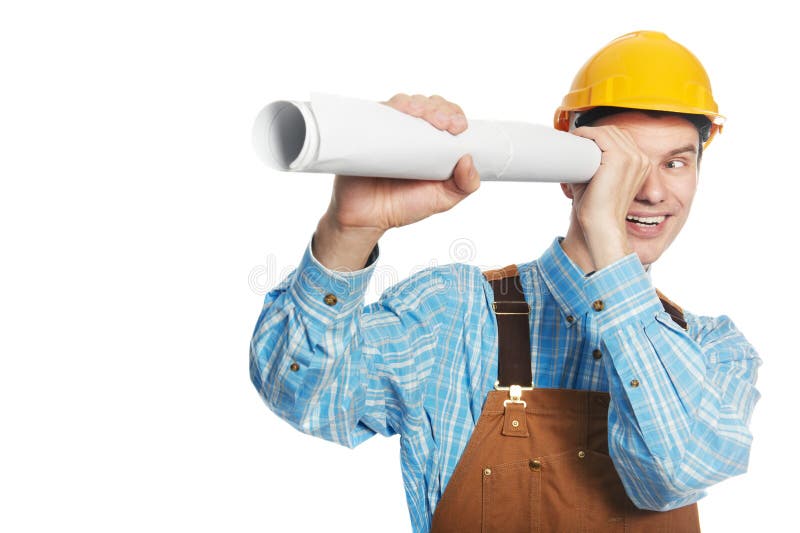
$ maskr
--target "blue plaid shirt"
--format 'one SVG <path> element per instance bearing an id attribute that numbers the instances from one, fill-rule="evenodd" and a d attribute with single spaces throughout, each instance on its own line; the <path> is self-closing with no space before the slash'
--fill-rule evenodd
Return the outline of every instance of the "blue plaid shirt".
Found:
<path id="1" fill-rule="evenodd" d="M 297 269 L 267 295 L 251 342 L 251 379 L 268 406 L 297 429 L 353 448 L 373 435 L 400 435 L 402 471 L 413 530 L 428 531 L 433 513 L 479 418 L 484 400 L 497 378 L 497 325 L 492 309 L 493 291 L 476 266 L 456 264 L 427 269 L 387 289 L 378 302 L 363 306 L 364 294 L 375 265 L 350 273 L 330 272 L 311 255 L 310 245 Z M 677 326 L 663 308 L 649 278 L 634 253 L 587 277 L 564 253 L 557 239 L 539 260 L 518 265 L 525 298 L 530 304 L 531 358 L 535 387 L 609 391 L 611 398 L 608 421 L 610 454 L 630 498 L 640 509 L 669 510 L 701 499 L 706 487 L 746 470 L 751 440 L 748 424 L 759 393 L 754 386 L 760 361 L 755 351 L 727 317 L 709 318 L 686 313 L 688 332 Z M 591 304 L 602 299 L 604 307 L 598 312 Z"/>

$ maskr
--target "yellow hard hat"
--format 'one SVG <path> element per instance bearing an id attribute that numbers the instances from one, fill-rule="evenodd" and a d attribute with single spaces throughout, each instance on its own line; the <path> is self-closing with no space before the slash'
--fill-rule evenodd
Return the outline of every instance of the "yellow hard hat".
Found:
<path id="1" fill-rule="evenodd" d="M 662 33 L 653 31 L 639 31 L 624 35 L 612 41 L 588 60 L 575 76 L 570 90 L 555 113 L 554 124 L 557 129 L 569 132 L 571 113 L 584 111 L 601 106 L 674 112 L 706 116 L 711 122 L 710 134 L 704 145 L 708 145 L 726 119 L 718 113 L 718 107 L 713 98 L 709 78 L 700 61 L 687 49 Z"/>

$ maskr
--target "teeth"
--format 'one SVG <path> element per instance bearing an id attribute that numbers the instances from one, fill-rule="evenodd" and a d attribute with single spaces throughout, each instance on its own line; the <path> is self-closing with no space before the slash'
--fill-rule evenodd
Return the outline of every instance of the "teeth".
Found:
<path id="1" fill-rule="evenodd" d="M 642 217 L 633 216 L 629 214 L 626 218 L 627 220 L 641 224 L 654 225 L 659 224 L 665 220 L 666 216 Z"/>

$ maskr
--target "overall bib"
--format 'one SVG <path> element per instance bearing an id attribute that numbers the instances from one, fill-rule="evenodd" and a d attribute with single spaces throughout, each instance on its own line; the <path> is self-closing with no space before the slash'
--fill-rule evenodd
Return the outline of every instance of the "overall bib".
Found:
<path id="1" fill-rule="evenodd" d="M 494 310 L 498 325 L 498 385 L 488 395 L 474 431 L 434 513 L 431 532 L 483 533 L 496 531 L 505 533 L 530 532 L 665 532 L 683 533 L 700 531 L 696 504 L 665 512 L 640 510 L 629 500 L 609 455 L 607 422 L 609 393 L 577 390 L 532 388 L 529 322 L 529 305 L 525 302 L 516 266 L 503 269 L 485 273 L 495 292 Z M 664 308 L 682 327 L 686 328 L 681 309 L 661 296 Z"/>

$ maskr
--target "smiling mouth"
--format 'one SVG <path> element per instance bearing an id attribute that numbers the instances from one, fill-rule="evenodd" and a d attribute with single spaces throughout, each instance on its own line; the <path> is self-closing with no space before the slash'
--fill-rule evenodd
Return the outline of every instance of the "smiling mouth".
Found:
<path id="1" fill-rule="evenodd" d="M 662 216 L 642 217 L 628 215 L 625 220 L 639 225 L 652 227 L 653 226 L 657 226 L 665 220 L 666 216 L 660 215 Z"/>

